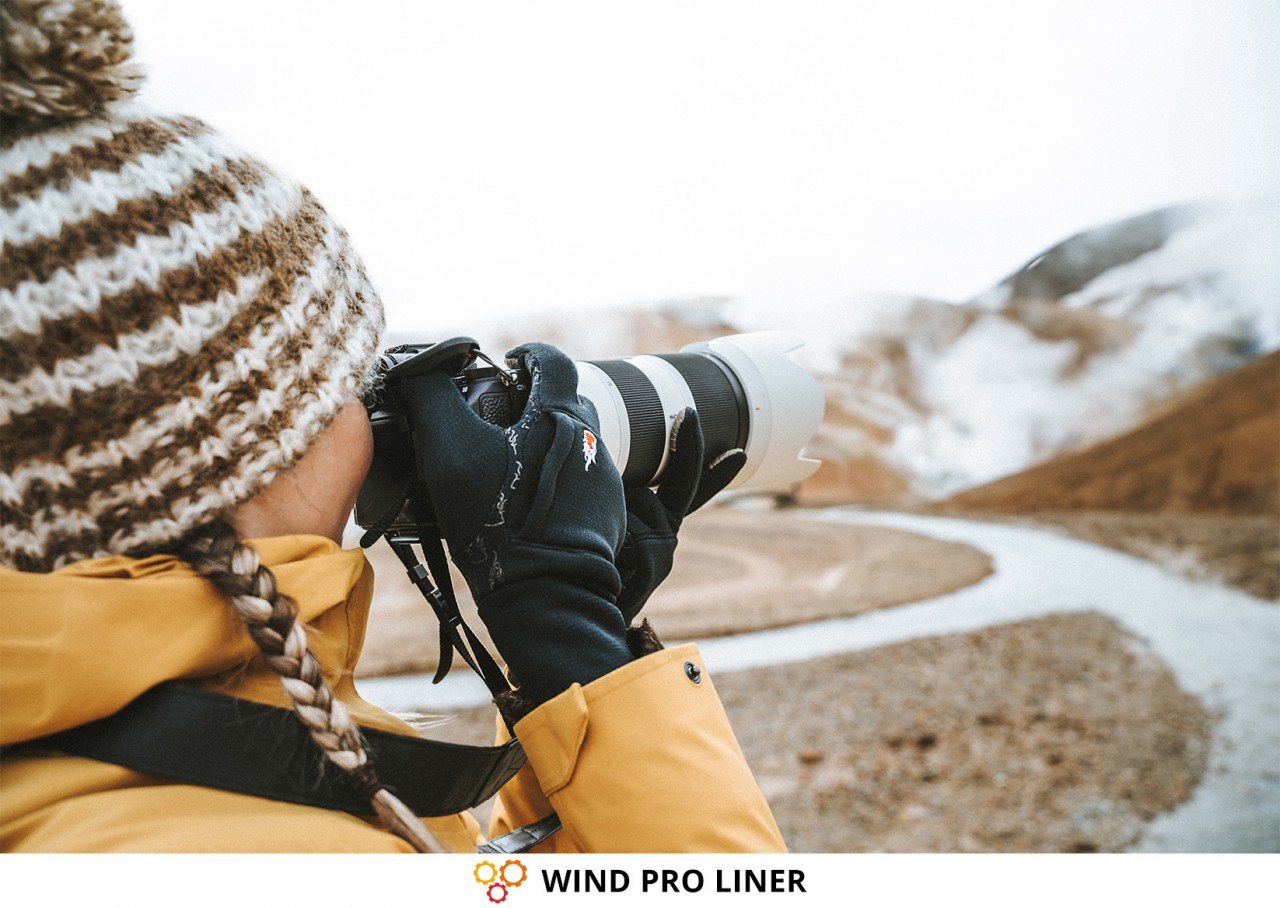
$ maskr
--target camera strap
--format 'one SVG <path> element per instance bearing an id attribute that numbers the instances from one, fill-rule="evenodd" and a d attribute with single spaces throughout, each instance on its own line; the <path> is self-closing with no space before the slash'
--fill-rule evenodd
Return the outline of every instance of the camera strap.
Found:
<path id="1" fill-rule="evenodd" d="M 434 611 L 440 626 L 439 663 L 432 683 L 439 683 L 451 670 L 453 651 L 457 651 L 468 665 L 484 682 L 494 696 L 512 689 L 494 659 L 462 617 L 454 592 L 445 552 L 439 535 L 426 531 L 420 531 L 416 541 L 388 533 L 386 539 L 405 567 L 410 580 L 417 587 Z M 413 553 L 412 540 L 418 542 L 426 562 L 425 567 Z"/>
<path id="2" fill-rule="evenodd" d="M 455 649 L 466 663 L 484 682 L 494 696 L 512 689 L 494 659 L 462 617 L 455 595 L 448 563 L 439 530 L 432 526 L 417 526 L 415 534 L 405 534 L 389 530 L 409 501 L 413 485 L 411 480 L 402 485 L 398 493 L 388 499 L 381 516 L 369 527 L 360 539 L 360 547 L 369 548 L 380 538 L 385 539 L 402 563 L 410 580 L 430 605 L 439 622 L 439 650 L 438 667 L 432 683 L 439 683 L 451 671 Z M 425 566 L 413 552 L 413 543 L 418 543 L 426 562 Z"/>
<path id="3" fill-rule="evenodd" d="M 309 733 L 292 712 L 171 681 L 154 687 L 111 716 L 19 745 L 20 749 L 56 750 L 183 782 L 303 805 L 367 815 L 371 813 L 370 801 L 352 787 L 343 774 L 317 758 Z M 527 763 L 525 753 L 515 738 L 500 746 L 475 746 L 436 741 L 361 726 L 361 732 L 376 763 L 379 779 L 418 816 L 435 817 L 463 812 L 489 799 Z"/>

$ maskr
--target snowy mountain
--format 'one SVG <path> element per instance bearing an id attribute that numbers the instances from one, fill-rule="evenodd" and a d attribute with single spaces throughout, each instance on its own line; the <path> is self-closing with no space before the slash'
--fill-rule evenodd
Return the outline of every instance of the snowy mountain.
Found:
<path id="1" fill-rule="evenodd" d="M 1206 379 L 1229 371 L 1280 344 L 1280 205 L 1272 200 L 1236 204 L 1178 206 L 1086 231 L 1050 248 L 975 300 L 955 305 L 920 300 L 859 339 L 843 356 L 841 368 L 826 380 L 833 418 L 824 428 L 823 453 L 873 461 L 899 477 L 911 497 L 930 500 L 1004 476 L 1126 431 L 1157 412 L 1164 401 Z"/>

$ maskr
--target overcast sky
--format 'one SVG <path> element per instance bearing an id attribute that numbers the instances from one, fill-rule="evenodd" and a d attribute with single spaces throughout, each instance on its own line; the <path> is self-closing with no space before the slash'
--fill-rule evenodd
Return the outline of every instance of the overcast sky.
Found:
<path id="1" fill-rule="evenodd" d="M 744 2 L 327 2 L 123 0 L 151 78 L 144 97 L 159 108 L 201 115 L 310 186 L 350 230 L 384 296 L 393 330 L 429 330 L 444 311 L 495 313 L 606 306 L 704 294 L 812 304 L 882 290 L 965 300 L 1044 247 L 1091 224 L 1175 201 L 1280 191 L 1280 4 L 1267 0 L 882 3 Z"/>

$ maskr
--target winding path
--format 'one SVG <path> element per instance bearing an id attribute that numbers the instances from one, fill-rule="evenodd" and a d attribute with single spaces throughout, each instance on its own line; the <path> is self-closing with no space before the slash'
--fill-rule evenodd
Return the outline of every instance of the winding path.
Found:
<path id="1" fill-rule="evenodd" d="M 1137 558 L 1050 532 L 999 524 L 938 517 L 833 509 L 814 513 L 814 519 L 889 527 L 973 545 L 994 557 L 995 573 L 977 584 L 940 597 L 857 616 L 703 641 L 701 646 L 709 667 L 720 672 L 800 661 L 936 635 L 973 630 L 1054 613 L 1092 611 L 1108 615 L 1148 642 L 1186 690 L 1223 716 L 1215 731 L 1209 769 L 1190 801 L 1151 822 L 1137 851 L 1280 851 L 1280 621 L 1280 606 L 1213 584 L 1193 581 Z M 485 702 L 487 696 L 477 680 L 458 674 L 432 689 L 426 676 L 363 680 L 359 686 L 366 698 L 392 709 L 461 707 Z"/>

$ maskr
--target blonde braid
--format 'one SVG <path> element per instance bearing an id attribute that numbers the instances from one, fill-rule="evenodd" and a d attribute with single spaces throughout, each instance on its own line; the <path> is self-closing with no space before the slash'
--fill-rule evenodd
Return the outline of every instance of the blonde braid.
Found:
<path id="1" fill-rule="evenodd" d="M 355 789 L 369 799 L 376 813 L 391 831 L 410 842 L 418 852 L 444 852 L 443 847 L 403 802 L 384 788 L 379 781 L 358 729 L 324 678 L 318 661 L 309 649 L 303 624 L 297 620 L 297 606 L 291 598 L 278 590 L 273 573 L 261 564 L 257 552 L 240 542 L 232 526 L 218 521 L 185 538 L 178 553 L 223 594 L 243 621 L 269 667 L 277 673 L 297 715 L 325 756 L 345 773 Z"/>

